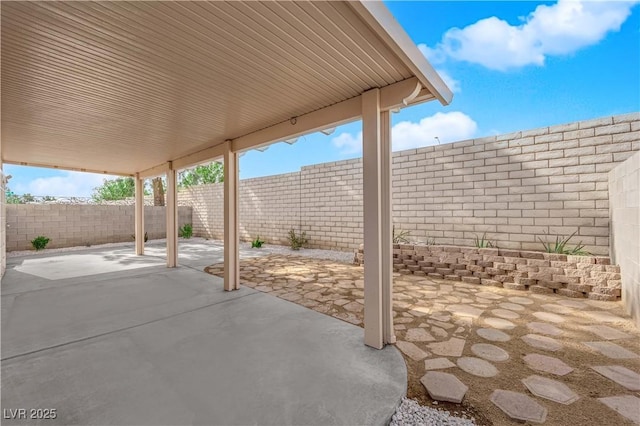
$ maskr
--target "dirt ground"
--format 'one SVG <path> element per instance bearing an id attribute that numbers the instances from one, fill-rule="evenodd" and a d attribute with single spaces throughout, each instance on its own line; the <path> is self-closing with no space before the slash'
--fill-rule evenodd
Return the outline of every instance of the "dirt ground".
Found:
<path id="1" fill-rule="evenodd" d="M 459 357 L 477 357 L 470 349 L 477 343 L 487 343 L 500 347 L 509 354 L 509 360 L 498 362 L 490 361 L 499 371 L 494 377 L 479 377 L 454 366 L 440 371 L 451 373 L 469 387 L 462 405 L 433 401 L 420 381 L 426 372 L 424 359 L 416 360 L 403 351 L 408 373 L 408 396 L 427 406 L 446 409 L 455 415 L 474 418 L 478 425 L 522 424 L 513 421 L 488 399 L 495 389 L 510 390 L 526 394 L 548 410 L 545 424 L 597 426 L 634 424 L 603 404 L 596 398 L 623 395 L 638 395 L 592 370 L 590 366 L 619 365 L 640 373 L 640 358 L 611 359 L 587 346 L 582 342 L 595 342 L 604 340 L 582 327 L 592 325 L 606 325 L 628 334 L 626 338 L 609 341 L 636 353 L 640 353 L 640 332 L 624 313 L 620 302 L 601 302 L 582 299 L 570 299 L 557 295 L 537 295 L 526 292 L 406 275 L 394 275 L 394 324 L 398 341 L 412 343 L 427 354 L 426 360 L 444 357 L 455 364 Z M 363 268 L 358 266 L 297 256 L 271 255 L 241 261 L 241 283 L 361 327 L 363 319 Z M 567 406 L 532 395 L 521 381 L 532 374 L 553 379 L 565 384 L 581 398 Z M 534 332 L 527 327 L 534 322 L 555 326 L 560 335 L 548 335 L 562 346 L 555 352 L 530 346 L 520 338 Z M 574 369 L 570 374 L 559 376 L 531 369 L 522 359 L 526 354 L 541 354 L 559 359 Z M 479 328 L 494 328 L 485 322 L 487 318 L 505 318 L 514 326 L 510 329 L 500 329 L 511 338 L 504 342 L 488 341 L 476 333 Z M 465 340 L 461 353 L 445 356 L 432 353 L 432 344 L 453 339 Z M 212 265 L 205 270 L 215 275 L 223 275 L 223 265 Z M 475 315 L 467 315 L 467 308 Z"/>

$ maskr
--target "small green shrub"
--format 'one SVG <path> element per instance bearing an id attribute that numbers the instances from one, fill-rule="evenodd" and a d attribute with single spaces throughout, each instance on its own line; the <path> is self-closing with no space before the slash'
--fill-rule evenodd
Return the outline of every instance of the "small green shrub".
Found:
<path id="1" fill-rule="evenodd" d="M 260 239 L 259 235 L 258 235 L 255 240 L 252 241 L 251 246 L 253 248 L 261 248 L 265 242 L 265 241 Z"/>
<path id="2" fill-rule="evenodd" d="M 304 231 L 297 235 L 296 234 L 294 229 L 290 229 L 288 236 L 288 240 L 290 245 L 293 250 L 298 250 L 306 245 L 308 241 L 306 238 L 306 233 Z"/>
<path id="3" fill-rule="evenodd" d="M 38 251 L 46 248 L 47 245 L 50 241 L 50 239 L 44 236 L 39 236 L 30 242 L 36 251 Z"/>
<path id="4" fill-rule="evenodd" d="M 474 239 L 474 244 L 476 248 L 492 248 L 495 246 L 494 243 L 486 238 L 486 233 L 487 232 L 483 233 L 482 237 L 480 238 L 476 235 Z"/>
<path id="5" fill-rule="evenodd" d="M 148 234 L 149 233 L 145 232 L 144 237 L 144 242 L 147 242 L 148 240 Z M 136 241 L 135 240 L 135 234 L 132 234 L 131 236 L 132 240 Z"/>
<path id="6" fill-rule="evenodd" d="M 188 239 L 192 237 L 193 233 L 193 231 L 192 224 L 188 223 L 179 228 L 179 236 L 183 238 Z"/>
<path id="7" fill-rule="evenodd" d="M 566 237 L 559 235 L 557 235 L 553 243 L 543 241 L 539 236 L 538 238 L 543 245 L 544 249 L 547 253 L 554 253 L 572 255 L 591 255 L 588 251 L 584 250 L 584 246 L 581 241 L 573 248 L 568 248 L 567 245 L 569 241 L 578 231 L 574 231 L 570 236 Z"/>
<path id="8" fill-rule="evenodd" d="M 394 225 L 392 229 L 393 229 L 393 242 L 394 244 L 405 243 L 405 244 L 410 242 L 408 238 L 410 235 L 410 231 L 406 231 L 400 230 L 396 232 L 395 225 Z"/>

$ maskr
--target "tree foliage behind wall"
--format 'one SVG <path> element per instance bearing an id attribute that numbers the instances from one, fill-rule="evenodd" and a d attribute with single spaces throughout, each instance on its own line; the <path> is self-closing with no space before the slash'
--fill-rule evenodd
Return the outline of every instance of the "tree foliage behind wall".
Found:
<path id="1" fill-rule="evenodd" d="M 131 177 L 126 177 L 122 178 L 118 178 L 109 180 L 104 178 L 103 184 L 99 187 L 94 188 L 92 195 L 92 199 L 97 202 L 119 200 L 135 196 L 135 180 Z"/>
<path id="2" fill-rule="evenodd" d="M 209 164 L 196 166 L 195 168 L 180 172 L 178 179 L 180 187 L 188 187 L 198 185 L 214 183 L 219 183 L 224 181 L 224 169 L 222 163 L 214 162 Z"/>

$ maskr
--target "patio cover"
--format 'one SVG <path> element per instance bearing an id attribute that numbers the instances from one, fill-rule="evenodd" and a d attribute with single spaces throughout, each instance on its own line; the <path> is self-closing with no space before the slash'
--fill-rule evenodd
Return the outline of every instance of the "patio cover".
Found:
<path id="1" fill-rule="evenodd" d="M 142 179 L 163 174 L 167 175 L 167 265 L 177 264 L 176 170 L 224 157 L 225 165 L 225 289 L 238 289 L 238 154 L 242 151 L 363 118 L 365 255 L 365 343 L 378 347 L 393 341 L 391 321 L 390 246 L 390 110 L 434 99 L 446 105 L 453 95 L 414 44 L 381 2 L 5 2 L 1 2 L 2 118 L 0 159 L 5 163 L 134 176 L 137 184 L 136 250 L 143 255 Z"/>

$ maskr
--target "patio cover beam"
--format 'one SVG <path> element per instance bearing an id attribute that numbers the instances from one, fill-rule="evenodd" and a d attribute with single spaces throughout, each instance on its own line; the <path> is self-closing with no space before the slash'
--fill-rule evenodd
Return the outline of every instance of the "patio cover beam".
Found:
<path id="1" fill-rule="evenodd" d="M 239 289 L 239 213 L 238 204 L 239 190 L 238 192 L 239 182 L 238 153 L 232 150 L 231 141 L 225 141 L 224 145 L 224 290 L 230 291 Z"/>
<path id="2" fill-rule="evenodd" d="M 166 191 L 167 199 L 165 208 L 166 210 L 166 257 L 167 267 L 176 267 L 178 263 L 178 225 L 177 202 L 177 173 L 169 162 L 169 169 L 166 173 L 167 193 Z"/>
<path id="3" fill-rule="evenodd" d="M 137 175 L 135 178 L 135 239 L 136 255 L 144 255 L 144 203 L 144 180 Z"/>
<path id="4" fill-rule="evenodd" d="M 232 139 L 232 149 L 237 152 L 255 148 L 264 145 L 288 139 L 354 121 L 360 118 L 362 114 L 362 95 L 338 103 L 300 116 L 292 117 L 288 120 L 243 136 Z M 415 77 L 407 79 L 379 89 L 380 102 L 379 107 L 381 111 L 387 111 L 431 100 L 435 98 L 429 91 L 422 89 L 416 97 L 411 97 L 420 81 Z M 407 98 L 411 98 L 409 103 L 403 103 Z"/>
<path id="5" fill-rule="evenodd" d="M 364 312 L 365 344 L 381 350 L 387 343 L 394 343 L 393 326 L 391 312 L 392 304 L 391 241 L 390 156 L 390 113 L 380 110 L 380 89 L 373 89 L 362 94 L 363 163 L 364 245 Z"/>

